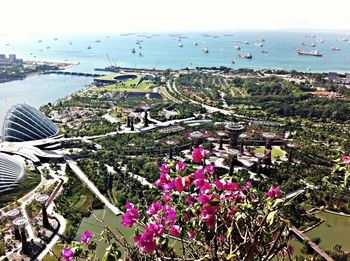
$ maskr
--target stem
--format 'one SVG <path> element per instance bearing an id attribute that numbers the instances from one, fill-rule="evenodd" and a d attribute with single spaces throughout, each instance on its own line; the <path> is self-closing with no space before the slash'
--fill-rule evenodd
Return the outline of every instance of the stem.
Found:
<path id="1" fill-rule="evenodd" d="M 267 255 L 266 256 L 266 260 L 269 260 L 269 257 L 272 253 L 279 240 L 282 235 L 283 229 L 284 231 L 285 226 L 283 226 L 280 230 L 277 236 L 270 249 Z"/>

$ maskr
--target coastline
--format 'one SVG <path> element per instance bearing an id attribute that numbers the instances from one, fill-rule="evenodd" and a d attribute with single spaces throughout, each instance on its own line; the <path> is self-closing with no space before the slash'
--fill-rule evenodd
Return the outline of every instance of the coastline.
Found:
<path id="1" fill-rule="evenodd" d="M 60 70 L 64 70 L 73 67 L 77 66 L 81 63 L 80 62 L 74 61 L 25 61 L 24 60 L 23 65 L 34 66 L 44 66 L 57 67 L 59 71 Z M 28 77 L 32 77 L 31 76 L 43 74 L 46 70 L 38 70 L 40 71 L 32 72 L 28 73 L 23 76 L 25 77 L 21 77 L 10 79 L 1 79 L 0 77 L 0 84 L 19 80 L 23 80 Z"/>

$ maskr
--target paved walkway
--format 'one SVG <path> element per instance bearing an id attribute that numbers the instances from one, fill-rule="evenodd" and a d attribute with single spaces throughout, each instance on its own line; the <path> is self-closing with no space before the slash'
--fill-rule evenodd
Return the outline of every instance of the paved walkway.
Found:
<path id="1" fill-rule="evenodd" d="M 122 214 L 122 211 L 120 210 L 108 201 L 106 197 L 103 195 L 101 193 L 98 189 L 88 178 L 84 173 L 78 166 L 76 162 L 72 160 L 67 160 L 67 162 L 70 167 L 76 174 L 81 180 L 81 181 L 87 185 L 90 190 L 94 193 L 96 197 L 100 199 L 105 205 L 106 207 L 112 211 L 115 215 L 119 215 Z"/>
<path id="2" fill-rule="evenodd" d="M 318 246 L 318 245 L 311 241 L 311 239 L 309 238 L 299 230 L 296 227 L 292 226 L 292 230 L 295 235 L 301 240 L 306 242 L 311 248 L 326 260 L 329 261 L 334 261 L 334 259 L 328 255 L 325 251 Z"/>

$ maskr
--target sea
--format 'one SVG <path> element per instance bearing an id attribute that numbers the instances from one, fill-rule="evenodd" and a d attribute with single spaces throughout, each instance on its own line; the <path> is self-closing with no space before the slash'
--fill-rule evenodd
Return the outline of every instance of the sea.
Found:
<path id="1" fill-rule="evenodd" d="M 171 69 L 226 66 L 235 69 L 241 68 L 262 69 L 279 69 L 318 72 L 324 72 L 335 71 L 341 73 L 350 72 L 350 33 L 279 31 L 240 31 L 234 32 L 138 33 L 123 34 L 117 33 L 72 34 L 58 35 L 53 34 L 31 33 L 20 35 L 0 34 L 0 54 L 16 54 L 18 58 L 26 60 L 45 61 L 70 61 L 79 62 L 79 65 L 65 69 L 69 71 L 92 73 L 97 68 L 103 68 L 107 66 L 117 66 L 133 68 L 150 68 Z M 42 75 L 29 77 L 21 81 L 16 81 L 0 84 L 0 128 L 5 113 L 14 103 L 23 102 L 31 104 L 36 107 L 61 98 L 83 88 L 93 80 L 91 78 L 56 75 Z M 296 49 L 307 51 L 317 50 L 324 55 L 322 57 L 304 56 L 298 56 Z M 245 54 L 252 53 L 252 59 L 239 58 L 237 54 Z M 340 51 L 331 51 L 332 47 L 340 48 Z M 208 53 L 203 52 L 204 47 L 208 49 Z M 234 46 L 239 46 L 241 50 L 236 50 Z M 131 50 L 135 48 L 135 54 Z M 259 47 L 260 42 L 263 46 Z"/>

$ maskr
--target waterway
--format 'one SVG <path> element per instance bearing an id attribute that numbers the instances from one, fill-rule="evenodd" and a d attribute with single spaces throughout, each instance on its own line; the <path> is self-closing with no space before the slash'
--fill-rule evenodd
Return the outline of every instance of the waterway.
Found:
<path id="1" fill-rule="evenodd" d="M 124 227 L 120 224 L 122 219 L 121 215 L 117 216 L 113 214 L 110 210 L 106 209 L 97 209 L 99 210 L 94 210 L 92 214 L 88 217 L 83 219 L 77 231 L 76 236 L 76 240 L 79 241 L 81 236 L 86 230 L 90 231 L 93 235 L 93 240 L 98 243 L 96 251 L 98 257 L 102 257 L 108 244 L 102 241 L 97 242 L 100 238 L 100 233 L 108 226 L 114 233 L 120 237 L 118 230 L 122 232 L 123 236 L 131 243 L 133 242 L 133 236 L 134 230 L 131 228 Z"/>
<path id="2" fill-rule="evenodd" d="M 342 246 L 343 250 L 350 251 L 350 217 L 348 217 L 327 213 L 323 212 L 318 215 L 325 220 L 321 225 L 305 234 L 310 238 L 320 237 L 321 241 L 320 245 L 324 250 L 332 249 L 334 245 L 338 244 Z"/>
<path id="3" fill-rule="evenodd" d="M 320 247 L 325 250 L 331 250 L 336 244 L 341 245 L 344 251 L 350 251 L 350 217 L 341 216 L 324 212 L 317 214 L 317 215 L 325 220 L 321 225 L 311 230 L 305 234 L 311 239 L 318 237 L 321 238 Z M 299 241 L 293 238 L 290 243 L 294 246 L 295 250 L 295 255 L 303 255 L 301 249 L 303 248 L 303 244 Z"/>
<path id="4" fill-rule="evenodd" d="M 350 38 L 349 34 L 341 33 L 313 32 L 278 31 L 238 31 L 234 32 L 209 32 L 211 36 L 187 32 L 182 34 L 185 38 L 180 39 L 184 47 L 179 47 L 179 38 L 165 33 L 154 35 L 149 34 L 145 35 L 132 34 L 124 37 L 118 33 L 61 35 L 37 34 L 26 34 L 19 37 L 8 35 L 0 35 L 0 45 L 1 53 L 9 54 L 14 53 L 26 60 L 67 60 L 80 62 L 80 66 L 69 68 L 70 71 L 93 72 L 94 68 L 110 65 L 133 67 L 160 68 L 165 69 L 169 68 L 176 69 L 188 67 L 193 68 L 200 66 L 227 66 L 235 69 L 242 68 L 263 69 L 267 68 L 278 69 L 293 69 L 301 71 L 332 71 L 345 72 L 350 71 L 350 45 L 342 39 Z M 317 50 L 322 53 L 324 57 L 299 56 L 296 51 L 297 47 L 306 51 Z M 253 59 L 243 59 L 238 57 L 238 53 L 252 53 Z M 264 37 L 263 47 L 256 46 L 255 42 Z M 341 51 L 331 51 L 332 46 L 341 48 Z M 141 42 L 142 49 L 137 48 L 136 41 Z M 202 48 L 209 48 L 209 53 L 203 53 Z M 237 51 L 233 47 L 239 45 L 242 51 Z M 136 52 L 132 53 L 131 48 L 135 48 Z M 315 34 L 315 37 L 310 37 L 310 33 Z M 320 39 L 324 39 L 324 43 L 320 43 Z M 303 41 L 306 46 L 301 45 Z M 245 40 L 248 44 L 243 44 Z"/>
<path id="5" fill-rule="evenodd" d="M 8 110 L 14 105 L 18 103 L 26 103 L 37 108 L 50 102 L 54 102 L 59 99 L 66 97 L 77 91 L 82 89 L 92 82 L 92 77 L 85 77 L 62 75 L 57 75 L 51 74 L 49 75 L 36 75 L 28 77 L 23 80 L 19 80 L 3 83 L 0 84 L 0 130 L 2 127 L 4 118 Z"/>

